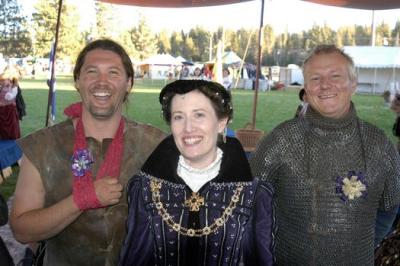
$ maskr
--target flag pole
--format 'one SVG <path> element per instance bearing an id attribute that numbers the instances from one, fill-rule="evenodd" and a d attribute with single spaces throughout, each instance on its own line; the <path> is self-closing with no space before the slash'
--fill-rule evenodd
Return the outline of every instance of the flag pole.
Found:
<path id="1" fill-rule="evenodd" d="M 264 0 L 261 0 L 261 14 L 260 25 L 258 35 L 258 50 L 257 59 L 256 76 L 254 92 L 253 114 L 252 117 L 252 125 L 251 125 L 253 130 L 255 129 L 256 119 L 256 113 L 258 96 L 259 82 L 260 75 L 261 69 L 261 45 L 262 39 L 261 41 L 262 35 L 263 22 L 264 12 Z"/>
<path id="2" fill-rule="evenodd" d="M 63 0 L 59 0 L 56 27 L 56 31 L 54 44 L 53 49 L 53 60 L 51 63 L 51 72 L 50 79 L 48 83 L 49 88 L 48 99 L 46 117 L 45 125 L 46 127 L 49 125 L 50 109 L 51 104 L 53 100 L 53 94 L 55 78 L 55 67 L 56 53 L 58 41 L 59 32 L 60 24 L 61 13 Z"/>

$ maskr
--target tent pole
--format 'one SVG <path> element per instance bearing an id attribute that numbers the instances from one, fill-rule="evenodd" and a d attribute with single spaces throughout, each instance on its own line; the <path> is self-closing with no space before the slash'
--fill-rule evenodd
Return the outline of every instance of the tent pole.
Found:
<path id="1" fill-rule="evenodd" d="M 244 54 L 240 64 L 239 71 L 239 77 L 241 77 L 240 73 L 242 73 L 243 65 L 244 65 L 244 61 L 247 55 L 248 50 L 251 40 L 253 34 L 253 30 L 252 30 L 249 37 Z M 237 78 L 236 81 L 234 88 L 238 88 L 237 87 L 239 81 L 239 78 Z M 243 87 L 245 87 L 245 83 L 242 84 L 244 84 Z M 244 81 L 244 78 L 243 79 Z"/>
<path id="2" fill-rule="evenodd" d="M 372 10 L 372 14 L 371 31 L 371 46 L 375 46 L 376 38 L 376 31 L 375 14 L 375 10 Z"/>
<path id="3" fill-rule="evenodd" d="M 394 89 L 396 92 L 397 94 L 397 87 L 396 76 L 395 69 L 396 71 L 395 65 L 393 65 L 393 69 L 391 70 L 393 70 L 392 75 L 392 82 Z"/>
<path id="4" fill-rule="evenodd" d="M 256 76 L 254 92 L 253 114 L 252 117 L 252 127 L 253 131 L 255 129 L 256 119 L 257 100 L 258 98 L 259 80 L 261 69 L 261 45 L 262 39 L 261 41 L 262 35 L 263 22 L 264 12 L 264 0 L 261 0 L 261 12 L 260 25 L 258 35 L 258 48 L 257 61 Z"/>
<path id="5" fill-rule="evenodd" d="M 45 125 L 46 127 L 49 125 L 50 107 L 52 100 L 54 87 L 55 77 L 55 67 L 56 55 L 58 40 L 60 24 L 61 13 L 63 0 L 59 0 L 59 2 L 58 6 L 59 6 L 58 10 L 56 26 L 55 40 L 54 42 L 53 53 L 54 53 L 52 62 L 51 63 L 51 72 L 50 79 L 48 83 L 49 89 L 48 98 L 47 109 Z"/>
<path id="6" fill-rule="evenodd" d="M 375 66 L 374 71 L 374 75 L 373 90 L 373 94 L 375 94 L 376 79 L 377 73 L 377 69 Z"/>

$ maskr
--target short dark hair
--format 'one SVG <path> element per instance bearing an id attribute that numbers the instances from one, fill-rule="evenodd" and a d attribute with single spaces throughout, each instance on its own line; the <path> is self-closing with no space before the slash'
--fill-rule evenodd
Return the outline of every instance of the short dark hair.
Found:
<path id="1" fill-rule="evenodd" d="M 78 56 L 73 72 L 74 81 L 76 82 L 78 78 L 79 80 L 80 71 L 84 63 L 87 53 L 91 51 L 96 49 L 100 49 L 104 50 L 111 51 L 119 55 L 120 57 L 128 78 L 131 78 L 131 87 L 133 86 L 134 78 L 134 72 L 131 59 L 127 53 L 121 45 L 114 41 L 110 39 L 98 39 L 87 44 L 81 51 Z"/>
<path id="2" fill-rule="evenodd" d="M 228 122 L 232 119 L 233 115 L 233 111 L 231 99 L 231 95 L 227 91 L 222 85 L 216 82 L 203 80 L 177 80 L 173 82 L 166 85 L 161 91 L 159 97 L 159 101 L 162 107 L 162 114 L 165 121 L 170 125 L 171 117 L 171 105 L 172 99 L 175 95 L 180 94 L 185 94 L 192 91 L 196 90 L 200 92 L 204 95 L 210 100 L 214 110 L 215 110 L 218 119 L 228 118 Z"/>

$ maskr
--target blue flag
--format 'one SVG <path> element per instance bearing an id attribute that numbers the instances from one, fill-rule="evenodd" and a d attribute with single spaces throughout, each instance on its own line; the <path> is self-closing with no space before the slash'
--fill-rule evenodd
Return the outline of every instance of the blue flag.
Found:
<path id="1" fill-rule="evenodd" d="M 55 69 L 55 61 L 54 63 L 55 57 L 55 43 L 53 42 L 51 49 L 49 60 L 49 79 L 48 77 L 49 83 L 49 88 L 51 91 L 51 96 L 50 115 L 50 121 L 55 122 L 56 112 L 56 99 L 55 95 L 56 89 L 55 70 L 52 69 L 53 65 Z"/>

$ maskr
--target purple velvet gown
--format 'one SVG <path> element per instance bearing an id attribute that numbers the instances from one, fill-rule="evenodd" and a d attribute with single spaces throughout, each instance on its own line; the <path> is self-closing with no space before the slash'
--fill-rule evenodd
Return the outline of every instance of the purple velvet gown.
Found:
<path id="1" fill-rule="evenodd" d="M 171 136 L 162 142 L 145 163 L 141 172 L 133 177 L 129 183 L 128 188 L 129 215 L 127 222 L 127 235 L 121 252 L 120 265 L 273 265 L 274 227 L 274 217 L 272 203 L 273 190 L 269 184 L 252 178 L 250 168 L 240 143 L 235 138 L 228 138 L 227 143 L 219 145 L 223 152 L 223 157 L 220 171 L 218 176 L 203 186 L 198 192 L 204 199 L 204 205 L 200 206 L 199 211 L 192 211 L 183 203 L 193 193 L 190 189 L 176 173 L 179 153 Z M 243 186 L 238 201 L 231 215 L 226 219 L 223 224 L 210 234 L 197 237 L 190 237 L 176 231 L 160 216 L 152 195 L 151 185 L 152 181 L 160 182 L 160 201 L 171 216 L 173 221 L 183 227 L 199 229 L 209 226 L 222 216 L 225 209 L 229 205 L 238 186 Z"/>

